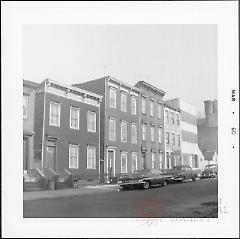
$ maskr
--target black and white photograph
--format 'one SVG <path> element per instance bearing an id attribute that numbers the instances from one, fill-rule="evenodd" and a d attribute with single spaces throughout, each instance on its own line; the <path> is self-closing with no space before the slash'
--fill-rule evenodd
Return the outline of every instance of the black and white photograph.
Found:
<path id="1" fill-rule="evenodd" d="M 238 237 L 238 166 L 238 109 L 237 52 L 238 46 L 236 4 L 231 0 L 229 5 L 223 2 L 214 10 L 213 5 L 188 3 L 176 2 L 174 6 L 166 2 L 148 4 L 144 2 L 118 3 L 62 3 L 35 2 L 11 5 L 5 2 L 5 24 L 2 33 L 3 51 L 6 46 L 5 34 L 9 32 L 10 46 L 15 40 L 11 31 L 14 24 L 21 39 L 14 64 L 21 60 L 17 68 L 21 71 L 11 79 L 3 72 L 5 88 L 11 101 L 15 100 L 18 107 L 8 122 L 8 127 L 12 127 L 9 134 L 3 134 L 8 140 L 7 155 L 3 154 L 2 164 L 8 163 L 3 172 L 9 180 L 7 184 L 9 202 L 19 201 L 8 213 L 16 207 L 21 212 L 16 215 L 23 226 L 17 236 L 30 237 L 116 237 L 167 237 L 202 237 Z M 16 10 L 30 15 L 21 15 L 21 23 L 7 22 Z M 196 9 L 198 18 L 202 13 L 201 21 L 185 21 L 188 16 L 195 13 L 189 9 Z M 17 148 L 9 141 L 16 127 L 18 133 Z M 5 58 L 14 56 L 5 50 L 3 56 L 3 67 L 8 62 Z M 156 21 L 140 18 L 141 12 L 148 16 L 156 16 Z M 229 23 L 229 39 L 223 40 L 224 31 Z M 229 230 L 220 233 L 219 225 L 229 225 Z M 229 16 L 230 12 L 234 12 L 227 23 L 222 21 L 222 15 Z M 9 233 L 10 222 L 4 228 L 13 238 L 15 232 Z M 218 21 L 207 21 L 207 17 L 212 14 Z M 169 10 L 169 15 L 159 14 L 165 10 Z M 34 15 L 38 6 L 41 11 Z M 178 22 L 178 13 L 183 20 Z M 109 12 L 109 22 L 105 17 Z M 143 11 L 144 6 L 150 8 Z M 130 18 L 136 16 L 136 21 Z"/>

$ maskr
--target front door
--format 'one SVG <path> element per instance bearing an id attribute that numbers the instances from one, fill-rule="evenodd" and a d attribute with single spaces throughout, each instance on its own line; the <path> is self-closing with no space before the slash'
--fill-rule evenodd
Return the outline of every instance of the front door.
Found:
<path id="1" fill-rule="evenodd" d="M 25 136 L 23 139 L 23 170 L 28 170 L 28 140 Z"/>
<path id="2" fill-rule="evenodd" d="M 145 169 L 146 169 L 146 152 L 142 152 L 142 168 Z"/>
<path id="3" fill-rule="evenodd" d="M 50 168 L 55 171 L 55 163 L 56 147 L 54 146 L 47 146 L 46 149 L 46 161 L 45 166 L 46 168 Z"/>
<path id="4" fill-rule="evenodd" d="M 107 171 L 108 175 L 112 177 L 113 176 L 115 175 L 114 161 L 115 155 L 115 151 L 113 150 L 108 150 L 107 166 Z"/>

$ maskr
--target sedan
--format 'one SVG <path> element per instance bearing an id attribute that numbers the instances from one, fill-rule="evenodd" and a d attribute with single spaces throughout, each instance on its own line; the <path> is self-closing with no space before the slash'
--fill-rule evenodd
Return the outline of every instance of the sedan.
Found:
<path id="1" fill-rule="evenodd" d="M 119 178 L 118 185 L 122 187 L 122 189 L 126 189 L 134 187 L 138 187 L 142 188 L 147 189 L 152 186 L 166 186 L 171 177 L 171 175 L 166 174 L 162 171 L 157 169 L 143 169 L 141 170 L 137 170 L 132 173 L 133 174 L 123 176 Z"/>
<path id="2" fill-rule="evenodd" d="M 216 164 L 208 164 L 210 165 L 206 165 L 204 170 L 203 170 L 201 174 L 201 178 L 216 178 L 218 173 L 218 165 Z"/>
<path id="3" fill-rule="evenodd" d="M 197 171 L 192 169 L 190 166 L 186 165 L 179 165 L 181 166 L 177 166 L 171 167 L 173 168 L 167 171 L 167 173 L 172 175 L 171 180 L 177 182 L 175 181 L 183 182 L 187 180 L 189 180 L 196 181 L 196 180 L 198 177 L 198 173 Z"/>

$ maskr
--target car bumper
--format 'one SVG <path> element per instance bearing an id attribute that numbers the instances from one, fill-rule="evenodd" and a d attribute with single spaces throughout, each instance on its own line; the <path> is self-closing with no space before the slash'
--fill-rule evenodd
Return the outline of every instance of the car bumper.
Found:
<path id="1" fill-rule="evenodd" d="M 119 186 L 135 186 L 142 185 L 145 183 L 143 182 L 124 182 L 122 183 L 118 183 Z"/>

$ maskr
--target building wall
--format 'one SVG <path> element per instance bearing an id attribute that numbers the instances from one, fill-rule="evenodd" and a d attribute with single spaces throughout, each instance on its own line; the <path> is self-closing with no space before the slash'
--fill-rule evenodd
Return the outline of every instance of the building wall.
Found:
<path id="1" fill-rule="evenodd" d="M 148 88 L 140 84 L 136 84 L 136 88 L 137 87 L 141 90 L 140 107 L 139 106 L 140 111 L 139 115 L 140 119 L 140 134 L 139 141 L 140 139 L 141 158 L 144 151 L 146 154 L 146 168 L 152 168 L 152 152 L 155 152 L 156 160 L 156 168 L 160 168 L 160 153 L 162 153 L 163 155 L 163 160 L 164 162 L 164 115 L 163 96 Z M 154 117 L 150 117 L 150 101 L 151 99 L 155 100 L 154 103 Z M 142 123 L 146 124 L 146 140 L 145 142 L 142 138 Z M 146 114 L 142 113 L 142 100 L 143 96 L 146 100 Z M 161 127 L 163 132 L 162 137 L 162 143 L 159 143 L 158 136 L 158 128 Z M 151 125 L 154 125 L 154 142 L 151 141 Z M 162 109 L 161 112 L 161 116 L 159 120 L 158 116 L 158 104 L 160 104 Z"/>

